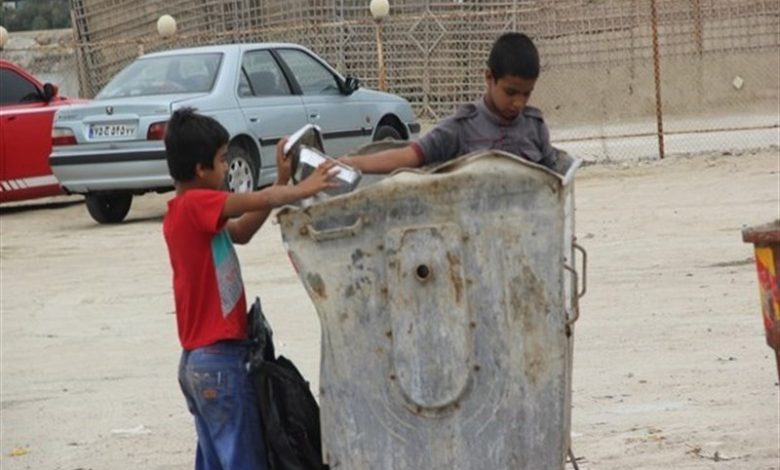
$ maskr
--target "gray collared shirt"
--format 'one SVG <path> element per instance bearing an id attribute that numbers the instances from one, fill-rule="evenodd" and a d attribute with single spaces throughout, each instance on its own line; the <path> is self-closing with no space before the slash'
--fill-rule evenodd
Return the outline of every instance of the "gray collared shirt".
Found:
<path id="1" fill-rule="evenodd" d="M 477 151 L 488 150 L 502 150 L 522 157 L 550 168 L 555 168 L 557 151 L 550 145 L 549 132 L 539 109 L 527 106 L 519 116 L 511 121 L 507 121 L 489 110 L 482 99 L 477 102 L 461 106 L 455 114 L 443 120 L 416 143 L 416 147 L 422 158 L 424 165 L 439 163 Z"/>

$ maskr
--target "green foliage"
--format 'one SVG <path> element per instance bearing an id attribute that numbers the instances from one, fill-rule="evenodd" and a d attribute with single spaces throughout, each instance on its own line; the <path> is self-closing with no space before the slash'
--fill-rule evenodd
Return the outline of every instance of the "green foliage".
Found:
<path id="1" fill-rule="evenodd" d="M 8 31 L 19 31 L 53 29 L 67 28 L 71 27 L 70 21 L 69 0 L 24 0 L 19 2 L 17 8 L 0 8 L 0 25 L 4 26 Z"/>

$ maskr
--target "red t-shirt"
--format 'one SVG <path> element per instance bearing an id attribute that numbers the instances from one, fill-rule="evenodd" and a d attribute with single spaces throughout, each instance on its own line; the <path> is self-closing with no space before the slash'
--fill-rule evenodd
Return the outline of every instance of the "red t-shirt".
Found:
<path id="1" fill-rule="evenodd" d="M 208 345 L 221 340 L 246 339 L 246 301 L 239 263 L 231 239 L 225 226 L 226 220 L 220 217 L 228 193 L 216 190 L 196 189 L 187 191 L 168 202 L 168 210 L 163 223 L 163 232 L 168 248 L 170 260 L 173 270 L 173 283 L 179 339 L 183 348 L 189 350 Z"/>

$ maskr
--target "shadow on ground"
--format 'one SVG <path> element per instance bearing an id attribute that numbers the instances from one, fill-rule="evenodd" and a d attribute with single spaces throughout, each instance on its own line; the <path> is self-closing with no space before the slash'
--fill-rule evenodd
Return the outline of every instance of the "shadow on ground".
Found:
<path id="1" fill-rule="evenodd" d="M 50 199 L 33 202 L 25 202 L 13 203 L 6 205 L 0 206 L 0 215 L 13 214 L 40 210 L 61 209 L 85 203 L 83 199 L 74 199 L 60 200 Z"/>

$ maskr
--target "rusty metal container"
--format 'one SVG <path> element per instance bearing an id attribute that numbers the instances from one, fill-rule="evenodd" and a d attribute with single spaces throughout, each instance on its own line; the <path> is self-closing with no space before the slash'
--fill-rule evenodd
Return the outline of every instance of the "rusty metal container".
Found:
<path id="1" fill-rule="evenodd" d="M 742 231 L 743 242 L 754 244 L 755 257 L 763 322 L 766 334 L 767 344 L 775 350 L 778 375 L 780 379 L 780 278 L 778 274 L 780 270 L 780 219 L 772 223 L 748 228 Z"/>
<path id="2" fill-rule="evenodd" d="M 562 153 L 558 171 L 552 171 L 507 153 L 488 152 L 462 157 L 428 171 L 404 171 L 356 191 L 303 208 L 289 206 L 278 213 L 284 242 L 299 275 L 318 312 L 322 328 L 320 399 L 324 457 L 333 469 L 380 470 L 461 469 L 522 470 L 563 469 L 569 447 L 573 327 L 578 315 L 578 297 L 584 293 L 584 255 L 580 274 L 575 271 L 573 180 L 580 161 Z"/>

